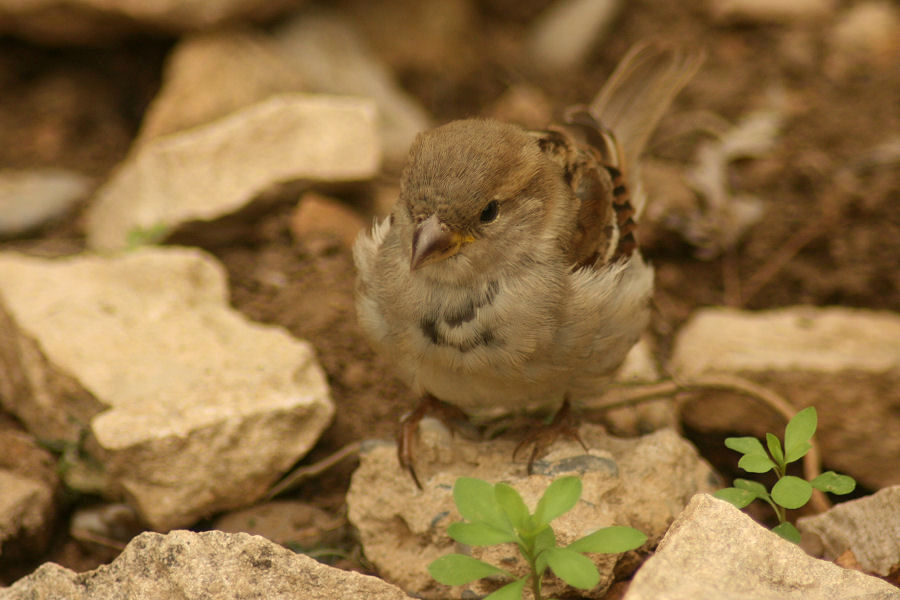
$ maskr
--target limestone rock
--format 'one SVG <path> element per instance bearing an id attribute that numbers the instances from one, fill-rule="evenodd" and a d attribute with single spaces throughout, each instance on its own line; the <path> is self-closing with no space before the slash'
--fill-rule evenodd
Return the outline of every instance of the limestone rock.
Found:
<path id="1" fill-rule="evenodd" d="M 864 598 L 872 600 L 895 600 L 900 598 L 900 590 L 879 579 L 808 556 L 802 549 L 760 526 L 749 517 L 728 503 L 700 493 L 693 498 L 688 506 L 674 522 L 652 557 L 645 562 L 633 579 L 623 600 L 783 600 L 795 598 L 806 600 L 846 600 Z"/>
<path id="2" fill-rule="evenodd" d="M 88 196 L 90 185 L 90 178 L 77 173 L 56 169 L 33 169 L 35 170 L 16 171 L 6 170 L 0 171 L 0 237 L 26 233 L 61 217 L 78 202 Z"/>
<path id="3" fill-rule="evenodd" d="M 583 425 L 579 431 L 590 452 L 573 442 L 556 441 L 549 454 L 535 463 L 535 476 L 527 477 L 524 463 L 511 461 L 515 440 L 475 442 L 451 436 L 438 422 L 427 418 L 421 424 L 417 450 L 417 470 L 425 491 L 418 491 L 408 474 L 398 466 L 395 445 L 378 443 L 362 454 L 360 468 L 354 473 L 347 499 L 350 522 L 358 528 L 366 556 L 377 566 L 380 575 L 414 595 L 429 598 L 481 596 L 492 590 L 483 581 L 452 589 L 435 582 L 426 571 L 427 564 L 441 556 L 461 549 L 446 535 L 447 526 L 460 519 L 452 499 L 452 486 L 459 476 L 477 477 L 493 483 L 505 481 L 517 489 L 531 509 L 551 481 L 568 473 L 582 476 L 583 496 L 574 509 L 553 522 L 559 544 L 568 543 L 599 528 L 614 525 L 632 525 L 648 535 L 652 547 L 694 493 L 718 489 L 715 474 L 690 445 L 669 429 L 637 439 L 619 439 L 606 436 L 599 426 Z M 624 555 L 596 555 L 602 583 L 589 593 L 592 598 L 600 597 L 613 581 L 613 572 L 633 568 L 634 552 Z M 512 545 L 471 549 L 473 556 L 515 571 L 524 567 Z M 545 587 L 549 597 L 563 593 L 558 581 L 550 579 Z"/>
<path id="4" fill-rule="evenodd" d="M 811 554 L 831 560 L 836 559 L 849 550 L 864 570 L 886 577 L 900 565 L 900 485 L 880 490 L 871 496 L 839 504 L 823 514 L 798 519 L 797 525 L 803 535 L 802 546 Z"/>
<path id="5" fill-rule="evenodd" d="M 380 158 L 379 143 L 375 127 L 375 107 L 370 101 L 358 98 L 287 94 L 271 97 L 213 122 L 171 135 L 159 137 L 139 146 L 95 196 L 87 216 L 88 243 L 92 248 L 107 250 L 123 248 L 141 241 L 161 238 L 181 224 L 191 221 L 209 221 L 239 210 L 260 194 L 276 186 L 300 180 L 351 181 L 368 179 L 377 172 Z"/>
<path id="6" fill-rule="evenodd" d="M 1 0 L 0 5 L 0 31 L 19 35 L 26 38 L 49 44 L 83 44 L 92 45 L 105 41 L 115 40 L 139 31 L 181 33 L 212 28 L 219 25 L 244 21 L 264 21 L 302 3 L 302 0 L 145 0 L 138 2 L 123 2 L 119 0 Z"/>
<path id="7" fill-rule="evenodd" d="M 167 59 L 161 88 L 145 113 L 137 143 L 143 144 L 152 139 L 209 123 L 274 95 L 304 91 L 304 80 L 273 48 L 269 37 L 258 30 L 247 29 L 226 29 L 187 36 L 176 45 Z"/>
<path id="8" fill-rule="evenodd" d="M 836 2 L 832 0 L 793 0 L 789 2 L 784 2 L 780 0 L 709 0 L 709 9 L 713 17 L 719 20 L 731 22 L 788 22 L 827 17 L 833 14 Z"/>
<path id="9" fill-rule="evenodd" d="M 24 476 L 0 467 L 0 556 L 34 554 L 41 551 L 49 540 L 54 515 L 56 511 L 53 501 L 53 489 L 42 481 Z"/>
<path id="10" fill-rule="evenodd" d="M 875 489 L 900 483 L 900 435 L 900 415 L 895 408 L 900 402 L 900 320 L 898 314 L 835 307 L 819 308 L 799 306 L 755 313 L 722 308 L 699 310 L 678 334 L 668 370 L 685 380 L 699 375 L 720 373 L 741 375 L 782 393 L 798 410 L 812 404 L 818 411 L 819 427 L 816 434 L 828 467 L 852 476 L 864 485 Z M 723 392 L 702 392 L 684 407 L 683 417 L 690 426 L 705 431 L 733 432 L 760 437 L 767 432 L 782 433 L 785 423 L 746 397 Z"/>
<path id="11" fill-rule="evenodd" d="M 870 0 L 852 5 L 842 14 L 834 25 L 831 33 L 827 38 L 830 50 L 825 66 L 828 75 L 842 77 L 858 72 L 860 65 L 874 64 L 887 69 L 894 68 L 900 54 L 900 10 L 895 3 L 877 0 Z"/>
<path id="12" fill-rule="evenodd" d="M 331 94 L 344 94 L 370 98 L 375 102 L 378 112 L 378 126 L 386 160 L 395 166 L 405 161 L 410 145 L 417 133 L 430 127 L 431 118 L 420 104 L 398 86 L 389 70 L 366 46 L 351 24 L 336 14 L 313 12 L 299 15 L 276 30 L 273 37 L 273 44 L 300 75 L 310 91 Z"/>
<path id="13" fill-rule="evenodd" d="M 200 251 L 176 248 L 141 250 L 118 256 L 80 256 L 50 260 L 0 253 L 0 399 L 37 437 L 78 442 L 84 429 L 90 432 L 85 449 L 102 465 L 113 495 L 122 493 L 152 528 L 164 529 L 188 524 L 207 514 L 248 504 L 259 498 L 280 474 L 310 449 L 331 418 L 333 410 L 324 376 L 309 345 L 293 338 L 280 328 L 251 323 L 228 306 L 225 276 L 220 265 Z"/>
<path id="14" fill-rule="evenodd" d="M 167 535 L 144 533 L 132 540 L 121 554 L 110 564 L 85 573 L 76 573 L 53 563 L 46 563 L 33 573 L 0 592 L 2 600 L 23 600 L 37 598 L 65 598 L 69 600 L 117 600 L 123 598 L 175 598 L 186 600 L 266 598 L 284 600 L 331 600 L 335 598 L 362 598 L 374 600 L 400 600 L 409 598 L 402 591 L 376 578 L 326 566 L 304 555 L 296 554 L 261 537 L 241 533 L 174 531 Z"/>

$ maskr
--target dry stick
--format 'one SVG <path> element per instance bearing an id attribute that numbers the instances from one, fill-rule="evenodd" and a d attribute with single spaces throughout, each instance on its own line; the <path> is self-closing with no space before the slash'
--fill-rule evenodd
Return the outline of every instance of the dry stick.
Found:
<path id="1" fill-rule="evenodd" d="M 77 528 L 72 530 L 71 534 L 74 539 L 81 542 L 90 542 L 98 545 L 107 548 L 120 552 L 125 549 L 127 543 L 91 531 L 85 528 Z"/>
<path id="2" fill-rule="evenodd" d="M 665 396 L 671 396 L 680 391 L 707 389 L 717 389 L 737 392 L 755 399 L 769 407 L 788 422 L 797 411 L 785 398 L 770 389 L 743 378 L 732 375 L 705 375 L 693 377 L 689 380 L 671 380 L 655 383 L 611 390 L 597 402 L 590 405 L 590 409 L 609 409 L 638 403 Z M 803 460 L 804 477 L 810 481 L 821 473 L 821 456 L 818 443 L 812 438 L 811 448 Z M 817 512 L 824 512 L 830 508 L 831 504 L 825 495 L 820 490 L 814 490 L 810 505 Z M 681 410 L 683 402 L 678 402 L 677 407 Z"/>
<path id="3" fill-rule="evenodd" d="M 722 258 L 722 272 L 724 296 L 724 302 L 726 306 L 739 307 L 743 306 L 742 289 L 739 270 L 739 256 L 736 248 L 731 247 L 726 250 Z"/>
<path id="4" fill-rule="evenodd" d="M 343 460 L 356 455 L 359 451 L 361 446 L 361 442 L 354 442 L 345 446 L 326 458 L 316 463 L 300 467 L 294 470 L 283 479 L 271 488 L 266 496 L 267 499 L 271 499 L 287 491 L 294 489 L 301 483 L 306 480 L 319 475 L 331 468 Z"/>
<path id="5" fill-rule="evenodd" d="M 831 214 L 826 213 L 797 231 L 749 278 L 744 285 L 742 300 L 741 304 L 745 305 L 757 293 L 789 262 L 807 245 L 824 232 L 832 218 Z"/>

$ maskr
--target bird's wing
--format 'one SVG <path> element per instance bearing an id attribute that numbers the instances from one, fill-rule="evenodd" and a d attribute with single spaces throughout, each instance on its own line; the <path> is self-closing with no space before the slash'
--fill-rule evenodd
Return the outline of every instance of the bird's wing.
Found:
<path id="1" fill-rule="evenodd" d="M 646 43 L 632 47 L 590 105 L 569 107 L 564 113 L 562 123 L 547 130 L 533 132 L 545 153 L 562 168 L 567 181 L 581 202 L 577 229 L 569 254 L 575 267 L 595 266 L 629 257 L 637 247 L 635 235 L 636 219 L 644 206 L 639 174 L 639 158 L 651 134 L 677 94 L 696 72 L 703 60 L 703 52 L 686 50 L 659 43 Z"/>

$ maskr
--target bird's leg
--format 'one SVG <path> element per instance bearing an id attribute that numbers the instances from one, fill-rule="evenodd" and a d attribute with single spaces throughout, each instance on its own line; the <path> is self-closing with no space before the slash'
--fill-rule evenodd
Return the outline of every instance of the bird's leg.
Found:
<path id="1" fill-rule="evenodd" d="M 414 442 L 421 420 L 427 415 L 435 416 L 453 433 L 458 432 L 458 422 L 467 422 L 467 417 L 460 409 L 452 405 L 441 401 L 427 392 L 413 410 L 402 417 L 397 435 L 397 445 L 398 459 L 401 467 L 408 471 L 417 487 L 423 489 L 415 470 L 415 459 Z"/>
<path id="2" fill-rule="evenodd" d="M 522 448 L 531 445 L 532 449 L 527 465 L 527 475 L 533 475 L 533 465 L 536 459 L 540 455 L 562 435 L 579 443 L 587 453 L 588 449 L 578 433 L 578 423 L 574 417 L 568 396 L 566 396 L 562 405 L 556 413 L 551 422 L 535 426 L 516 447 L 513 453 L 514 460 Z"/>

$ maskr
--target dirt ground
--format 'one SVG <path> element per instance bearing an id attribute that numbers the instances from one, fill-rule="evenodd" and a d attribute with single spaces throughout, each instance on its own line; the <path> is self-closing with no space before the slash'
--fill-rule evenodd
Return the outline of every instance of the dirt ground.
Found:
<path id="1" fill-rule="evenodd" d="M 758 309 L 796 304 L 839 305 L 900 311 L 900 183 L 896 162 L 881 165 L 873 151 L 900 135 L 900 71 L 876 57 L 837 67 L 830 58 L 829 27 L 817 22 L 786 24 L 715 23 L 703 1 L 670 2 L 641 0 L 628 3 L 605 41 L 596 47 L 581 70 L 545 75 L 533 73 L 519 55 L 517 41 L 548 1 L 480 0 L 437 3 L 429 10 L 413 0 L 370 5 L 359 0 L 339 3 L 350 14 L 356 14 L 375 51 L 393 68 L 400 83 L 441 122 L 462 116 L 486 114 L 509 86 L 526 82 L 542 90 L 555 109 L 590 98 L 617 61 L 634 41 L 659 36 L 705 47 L 709 56 L 699 75 L 679 97 L 650 150 L 655 156 L 687 164 L 702 134 L 689 132 L 692 124 L 713 114 L 732 122 L 768 102 L 775 87 L 782 91 L 788 112 L 775 148 L 761 157 L 736 163 L 729 173 L 731 187 L 762 198 L 766 213 L 736 248 L 716 257 L 704 257 L 678 235 L 659 226 L 640 231 L 644 250 L 657 270 L 656 309 L 651 329 L 660 356 L 666 356 L 675 330 L 698 306 L 726 304 Z M 311 244 L 292 238 L 287 225 L 292 206 L 283 203 L 250 222 L 234 238 L 206 247 L 225 264 L 230 276 L 233 305 L 254 320 L 283 325 L 296 336 L 312 342 L 327 373 L 337 407 L 337 420 L 305 462 L 315 462 L 356 439 L 392 436 L 399 417 L 415 400 L 391 374 L 390 365 L 370 351 L 356 323 L 352 300 L 354 272 L 349 250 L 339 244 Z M 113 47 L 51 49 L 2 38 L 0 47 L 0 168 L 63 166 L 103 179 L 127 151 L 145 108 L 159 87 L 164 58 L 175 40 L 140 38 Z M 52 254 L 74 252 L 84 246 L 80 211 L 29 238 L 1 242 L 0 247 Z M 308 483 L 299 495 L 330 511 L 340 512 L 353 465 L 349 461 Z M 13 569 L 21 575 L 48 558 L 78 569 L 90 568 L 100 559 L 75 552 L 61 529 L 54 553 Z M 370 203 L 366 189 L 329 192 L 365 212 Z M 392 35 L 398 20 L 409 11 L 425 23 L 407 36 Z M 702 450 L 718 446 L 721 440 L 696 439 Z M 385 172 L 384 181 L 396 180 L 397 172 Z"/>

